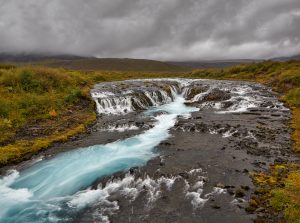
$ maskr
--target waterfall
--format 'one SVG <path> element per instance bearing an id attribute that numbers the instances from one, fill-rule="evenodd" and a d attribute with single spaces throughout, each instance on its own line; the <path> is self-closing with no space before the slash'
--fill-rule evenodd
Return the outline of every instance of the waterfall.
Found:
<path id="1" fill-rule="evenodd" d="M 116 93 L 110 92 L 105 92 L 97 91 L 95 88 L 91 94 L 91 95 L 94 100 L 96 104 L 98 114 L 123 114 L 128 113 L 134 111 L 145 110 L 152 106 L 157 106 L 168 103 L 172 102 L 175 98 L 178 93 L 177 87 L 173 85 L 165 85 L 163 90 L 157 87 L 153 88 L 141 88 L 134 91 L 130 91 L 126 90 L 121 92 Z M 145 83 L 141 83 L 141 87 L 142 85 Z"/>
<path id="2" fill-rule="evenodd" d="M 265 100 L 271 100 L 272 108 L 275 109 L 284 109 L 283 105 L 275 101 L 272 98 L 266 99 L 260 92 L 255 89 L 255 85 L 251 86 L 247 84 L 236 83 L 228 81 L 198 80 L 176 79 L 148 79 L 142 80 L 125 81 L 126 87 L 120 85 L 125 83 L 123 82 L 115 82 L 112 86 L 108 83 L 100 84 L 93 89 L 91 94 L 96 103 L 98 115 L 112 114 L 116 115 L 121 114 L 125 114 L 130 112 L 147 110 L 149 107 L 158 106 L 172 102 L 177 95 L 180 94 L 186 99 L 186 103 L 196 103 L 198 108 L 203 109 L 209 109 L 213 108 L 217 113 L 228 113 L 245 112 L 249 109 L 253 108 L 257 108 L 263 105 Z"/>

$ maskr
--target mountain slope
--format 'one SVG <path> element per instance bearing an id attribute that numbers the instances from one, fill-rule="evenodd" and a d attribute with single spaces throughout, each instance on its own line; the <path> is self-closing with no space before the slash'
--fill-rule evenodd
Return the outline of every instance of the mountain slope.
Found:
<path id="1" fill-rule="evenodd" d="M 283 61 L 295 60 L 299 60 L 300 58 L 300 54 L 296 55 L 288 57 L 279 57 L 273 58 L 270 60 L 277 61 L 281 61 L 285 62 Z"/>
<path id="2" fill-rule="evenodd" d="M 106 71 L 121 71 L 144 72 L 183 72 L 192 70 L 188 67 L 159 61 L 143 59 L 114 58 L 106 58 L 84 57 L 73 55 L 61 55 L 27 54 L 24 53 L 18 54 L 0 53 L 0 63 L 10 63 L 20 65 L 24 65 L 29 64 L 38 66 L 42 66 L 56 68 L 62 68 L 74 70 L 91 71 L 99 70 Z"/>
<path id="3" fill-rule="evenodd" d="M 238 60 L 216 60 L 198 61 L 179 61 L 177 62 L 173 61 L 167 62 L 170 64 L 195 69 L 217 68 L 226 68 L 241 64 L 249 64 L 253 63 L 260 62 L 259 60 L 251 60 L 245 59 L 242 59 Z"/>
<path id="4" fill-rule="evenodd" d="M 34 63 L 37 65 L 41 65 L 49 67 L 56 67 L 54 68 L 62 67 L 67 69 L 78 70 L 86 70 L 91 71 L 95 70 L 114 71 L 126 71 L 149 72 L 178 72 L 189 71 L 190 68 L 158 61 L 142 59 L 129 59 L 107 58 L 83 58 L 85 59 L 67 60 L 50 60 Z"/>

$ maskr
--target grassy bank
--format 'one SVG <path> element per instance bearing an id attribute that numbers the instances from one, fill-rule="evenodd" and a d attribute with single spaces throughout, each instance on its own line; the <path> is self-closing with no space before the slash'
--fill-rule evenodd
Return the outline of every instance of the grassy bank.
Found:
<path id="1" fill-rule="evenodd" d="M 2 66 L 0 68 L 0 129 L 1 133 L 0 138 L 0 166 L 19 162 L 30 157 L 33 154 L 49 146 L 54 142 L 66 140 L 73 135 L 84 131 L 85 126 L 95 120 L 93 104 L 89 96 L 90 83 L 76 73 L 69 73 L 64 71 L 51 69 L 26 67 L 22 68 L 16 68 L 12 66 Z"/>
<path id="2" fill-rule="evenodd" d="M 288 62 L 266 62 L 249 65 L 242 65 L 223 70 L 202 70 L 194 71 L 190 77 L 197 78 L 224 79 L 235 80 L 241 80 L 252 81 L 264 84 L 273 88 L 273 90 L 280 93 L 281 97 L 280 99 L 286 103 L 292 110 L 292 118 L 290 122 L 293 132 L 291 137 L 294 143 L 293 149 L 296 153 L 300 153 L 300 61 L 292 61 Z M 250 203 L 248 210 L 251 211 L 255 210 L 259 206 L 263 206 L 269 211 L 274 212 L 283 213 L 284 217 L 283 222 L 300 223 L 300 165 L 294 164 L 273 164 L 270 168 L 268 173 L 254 173 L 253 176 L 257 183 L 260 187 L 257 191 Z"/>

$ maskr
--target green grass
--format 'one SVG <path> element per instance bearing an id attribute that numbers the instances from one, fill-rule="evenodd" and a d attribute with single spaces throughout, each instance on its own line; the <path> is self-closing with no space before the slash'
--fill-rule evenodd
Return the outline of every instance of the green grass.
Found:
<path id="1" fill-rule="evenodd" d="M 272 196 L 270 200 L 270 204 L 276 211 L 283 212 L 286 217 L 287 217 L 287 221 L 293 223 L 299 223 L 300 221 L 300 195 L 299 197 L 300 191 L 300 171 L 291 171 L 288 175 L 286 179 L 284 181 L 285 187 L 283 188 L 277 188 L 272 190 Z"/>
<path id="2" fill-rule="evenodd" d="M 89 96 L 90 83 L 85 80 L 84 76 L 79 74 L 56 69 L 27 67 L 19 68 L 11 66 L 0 66 L 0 129 L 1 133 L 0 138 L 0 166 L 21 161 L 26 154 L 34 153 L 48 146 L 59 139 L 59 136 L 70 135 L 70 132 L 80 132 L 78 126 L 89 123 L 95 119 L 94 106 Z M 41 128 L 41 133 L 36 137 L 28 135 L 32 128 Z"/>

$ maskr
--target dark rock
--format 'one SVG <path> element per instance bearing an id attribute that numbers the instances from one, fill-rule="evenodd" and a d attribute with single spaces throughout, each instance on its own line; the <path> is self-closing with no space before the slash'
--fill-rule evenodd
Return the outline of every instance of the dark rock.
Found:
<path id="1" fill-rule="evenodd" d="M 246 191 L 250 190 L 250 187 L 246 185 L 247 186 L 241 186 L 242 189 Z"/>
<path id="2" fill-rule="evenodd" d="M 270 108 L 274 107 L 274 104 L 270 101 L 264 101 L 261 105 L 261 107 L 272 107 Z"/>
<path id="3" fill-rule="evenodd" d="M 227 190 L 228 194 L 233 195 L 235 194 L 234 190 L 230 188 L 228 189 Z"/>
<path id="4" fill-rule="evenodd" d="M 235 186 L 231 185 L 225 185 L 224 189 L 225 188 L 226 189 L 231 188 L 235 188 Z"/>
<path id="5" fill-rule="evenodd" d="M 275 159 L 274 162 L 275 163 L 282 164 L 287 162 L 287 159 L 280 157 L 279 157 Z"/>
<path id="6" fill-rule="evenodd" d="M 250 198 L 249 205 L 249 206 L 256 209 L 258 206 L 258 204 L 256 200 L 252 198 L 251 200 Z"/>
<path id="7" fill-rule="evenodd" d="M 251 206 L 249 206 L 244 209 L 249 213 L 255 213 L 253 212 L 257 209 Z"/>
<path id="8" fill-rule="evenodd" d="M 243 172 L 244 173 L 249 173 L 249 170 L 248 169 L 244 169 Z"/>
<path id="9" fill-rule="evenodd" d="M 179 173 L 179 176 L 183 177 L 184 179 L 188 179 L 189 178 L 189 174 L 185 172 L 181 172 L 183 173 Z"/>
<path id="10" fill-rule="evenodd" d="M 137 127 L 142 127 L 144 124 L 144 122 L 138 122 L 140 121 L 136 122 L 135 123 Z"/>
<path id="11" fill-rule="evenodd" d="M 231 107 L 234 103 L 231 101 L 226 101 L 222 103 L 222 108 L 226 108 L 224 109 Z"/>
<path id="12" fill-rule="evenodd" d="M 165 195 L 161 197 L 161 199 L 166 200 L 168 199 L 168 196 Z"/>
<path id="13" fill-rule="evenodd" d="M 191 87 L 193 88 L 189 89 L 188 95 L 186 97 L 187 100 L 191 100 L 192 99 L 197 95 L 206 91 L 207 89 L 207 87 L 199 86 L 194 86 L 196 87 Z"/>
<path id="14" fill-rule="evenodd" d="M 134 168 L 130 168 L 129 171 L 129 172 L 131 175 L 134 174 L 134 170 L 135 172 Z"/>
<path id="15" fill-rule="evenodd" d="M 241 198 L 245 196 L 245 191 L 242 189 L 240 188 L 235 191 L 235 195 L 237 198 Z"/>
<path id="16" fill-rule="evenodd" d="M 163 142 L 159 144 L 162 145 L 168 146 L 173 145 L 169 142 Z"/>
<path id="17" fill-rule="evenodd" d="M 232 134 L 233 137 L 237 137 L 241 135 L 240 134 L 239 132 L 236 132 Z"/>
<path id="18" fill-rule="evenodd" d="M 222 207 L 216 204 L 214 204 L 210 206 L 214 209 L 220 209 Z"/>
<path id="19" fill-rule="evenodd" d="M 190 128 L 190 132 L 195 132 L 196 130 L 195 126 L 193 126 Z"/>
<path id="20" fill-rule="evenodd" d="M 223 101 L 227 100 L 231 98 L 230 93 L 227 91 L 223 91 L 219 89 L 216 88 L 211 91 L 211 92 L 204 96 L 202 101 Z"/>
<path id="21" fill-rule="evenodd" d="M 255 212 L 264 212 L 266 210 L 262 207 L 260 207 L 256 209 Z"/>
<path id="22" fill-rule="evenodd" d="M 193 118 L 197 120 L 198 119 L 202 119 L 202 117 L 200 116 L 195 117 Z"/>
<path id="23" fill-rule="evenodd" d="M 221 188 L 225 188 L 224 184 L 220 183 L 219 183 L 215 186 Z"/>

